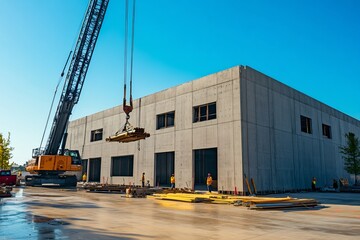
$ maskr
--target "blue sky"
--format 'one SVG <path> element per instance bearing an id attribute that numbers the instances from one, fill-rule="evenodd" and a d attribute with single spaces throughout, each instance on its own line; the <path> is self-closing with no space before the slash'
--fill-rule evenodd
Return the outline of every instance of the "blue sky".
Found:
<path id="1" fill-rule="evenodd" d="M 355 118 L 360 119 L 359 91 L 360 87 L 360 0 L 303 0 L 299 1 L 277 0 L 255 0 L 251 1 L 233 0 L 137 0 L 134 58 L 133 96 L 137 98 L 238 65 L 248 65 L 286 84 Z M 0 0 L 0 131 L 4 134 L 11 133 L 12 146 L 15 147 L 13 161 L 23 164 L 30 158 L 32 149 L 39 146 L 54 90 L 69 52 L 74 46 L 87 5 L 88 0 Z M 110 0 L 110 2 L 84 85 L 79 103 L 75 106 L 71 119 L 75 119 L 122 104 L 123 85 L 124 0 Z"/>

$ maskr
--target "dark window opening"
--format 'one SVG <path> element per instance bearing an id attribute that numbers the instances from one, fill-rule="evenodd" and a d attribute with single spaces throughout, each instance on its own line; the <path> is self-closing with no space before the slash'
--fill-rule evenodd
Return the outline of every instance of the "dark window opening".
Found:
<path id="1" fill-rule="evenodd" d="M 194 124 L 196 122 L 209 120 L 216 119 L 216 102 L 212 103 L 210 103 L 205 105 L 197 106 L 193 108 L 193 120 Z"/>
<path id="2" fill-rule="evenodd" d="M 329 125 L 323 124 L 322 123 L 322 128 L 323 136 L 328 138 L 331 139 L 331 127 Z"/>
<path id="3" fill-rule="evenodd" d="M 91 142 L 96 141 L 98 141 L 102 140 L 103 134 L 103 129 L 99 129 L 91 131 L 91 140 L 90 140 Z"/>
<path id="4" fill-rule="evenodd" d="M 170 127 L 174 126 L 175 118 L 175 112 L 170 112 L 166 113 L 157 115 L 157 124 L 156 129 L 158 129 Z"/>
<path id="5" fill-rule="evenodd" d="M 301 131 L 307 133 L 311 134 L 312 132 L 312 126 L 311 119 L 307 117 L 301 115 L 300 118 L 301 116 Z"/>
<path id="6" fill-rule="evenodd" d="M 128 156 L 112 157 L 111 176 L 133 176 L 133 155 L 130 155 Z"/>

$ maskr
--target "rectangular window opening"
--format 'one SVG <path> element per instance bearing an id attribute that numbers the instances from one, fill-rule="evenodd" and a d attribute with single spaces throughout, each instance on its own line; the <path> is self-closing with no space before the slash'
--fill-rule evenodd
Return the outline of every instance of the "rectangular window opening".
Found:
<path id="1" fill-rule="evenodd" d="M 306 117 L 301 115 L 300 118 L 301 116 L 301 131 L 307 133 L 311 134 L 312 132 L 312 123 L 311 118 Z"/>
<path id="2" fill-rule="evenodd" d="M 193 107 L 193 122 L 205 121 L 209 120 L 216 119 L 216 102 L 215 102 L 204 105 L 198 106 Z"/>
<path id="3" fill-rule="evenodd" d="M 103 129 L 99 129 L 91 131 L 91 138 L 90 140 L 91 142 L 98 141 L 102 140 L 103 134 Z"/>
<path id="4" fill-rule="evenodd" d="M 174 111 L 166 113 L 157 115 L 157 122 L 156 129 L 160 129 L 174 126 L 175 124 L 175 113 Z"/>
<path id="5" fill-rule="evenodd" d="M 323 136 L 329 138 L 329 139 L 333 138 L 331 136 L 331 126 L 324 124 L 322 124 L 322 130 Z"/>
<path id="6" fill-rule="evenodd" d="M 129 156 L 124 156 L 112 157 L 111 160 L 111 176 L 133 176 L 133 155 L 127 155 Z"/>

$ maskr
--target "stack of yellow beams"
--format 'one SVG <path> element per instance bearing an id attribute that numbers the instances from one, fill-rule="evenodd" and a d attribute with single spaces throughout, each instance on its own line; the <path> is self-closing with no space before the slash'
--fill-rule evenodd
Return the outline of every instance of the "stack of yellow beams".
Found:
<path id="1" fill-rule="evenodd" d="M 106 139 L 107 142 L 122 142 L 124 143 L 136 141 L 144 139 L 151 136 L 150 135 L 150 134 L 145 132 L 143 128 L 135 128 L 131 131 L 124 131 L 116 134 L 107 138 Z"/>
<path id="2" fill-rule="evenodd" d="M 250 207 L 250 209 L 269 209 L 278 208 L 301 207 L 312 207 L 317 206 L 317 201 L 313 199 L 299 199 L 288 197 L 279 198 L 269 197 L 240 196 L 236 196 L 219 194 L 206 194 L 174 193 L 168 193 L 166 194 L 154 194 L 153 197 L 160 200 L 168 200 L 185 202 L 196 203 L 201 202 L 205 203 L 224 204 L 233 204 L 237 206 L 243 206 Z"/>

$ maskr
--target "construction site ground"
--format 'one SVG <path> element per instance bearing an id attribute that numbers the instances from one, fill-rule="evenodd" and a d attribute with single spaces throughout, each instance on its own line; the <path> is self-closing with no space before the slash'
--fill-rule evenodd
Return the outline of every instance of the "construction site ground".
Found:
<path id="1" fill-rule="evenodd" d="M 250 210 L 244 207 L 237 207 L 232 205 L 216 204 L 190 203 L 140 198 L 125 198 L 123 194 L 107 193 L 93 193 L 84 191 L 44 188 L 27 187 L 12 189 L 15 197 L 2 199 L 0 203 L 0 239 L 165 239 L 291 239 L 359 239 L 360 233 L 360 193 L 293 193 L 274 195 L 279 197 L 288 196 L 299 198 L 314 198 L 322 204 L 314 208 L 300 208 L 284 210 Z"/>

